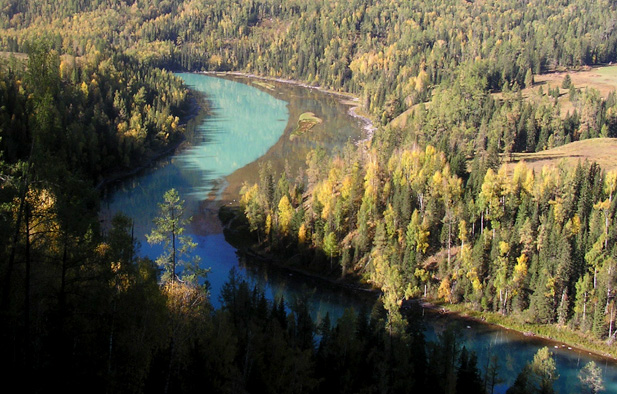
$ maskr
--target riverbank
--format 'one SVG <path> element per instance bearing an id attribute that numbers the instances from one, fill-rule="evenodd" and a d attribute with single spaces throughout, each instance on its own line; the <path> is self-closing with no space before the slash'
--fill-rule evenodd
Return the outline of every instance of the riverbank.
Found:
<path id="1" fill-rule="evenodd" d="M 105 189 L 105 187 L 111 184 L 131 177 L 136 175 L 145 169 L 153 165 L 153 163 L 163 158 L 172 154 L 178 150 L 183 148 L 188 142 L 187 133 L 192 133 L 191 127 L 194 127 L 192 123 L 198 123 L 201 116 L 205 116 L 208 108 L 205 97 L 192 90 L 191 91 L 190 105 L 186 113 L 180 118 L 180 126 L 185 128 L 185 132 L 179 135 L 171 142 L 159 149 L 148 152 L 142 159 L 139 164 L 128 168 L 118 169 L 109 173 L 104 175 L 94 189 L 100 192 Z"/>
<path id="2" fill-rule="evenodd" d="M 493 312 L 483 312 L 477 311 L 466 305 L 462 304 L 451 304 L 444 302 L 430 300 L 422 300 L 423 305 L 434 312 L 459 319 L 463 319 L 497 327 L 516 332 L 527 337 L 533 337 L 545 341 L 547 346 L 553 348 L 564 348 L 617 361 L 617 350 L 613 345 L 609 345 L 602 341 L 597 340 L 575 331 L 567 327 L 560 327 L 553 325 L 534 324 L 522 322 L 511 316 L 506 316 Z"/>
<path id="3" fill-rule="evenodd" d="M 369 118 L 367 114 L 360 114 L 361 106 L 360 99 L 352 94 L 333 90 L 311 85 L 298 81 L 288 79 L 262 76 L 255 74 L 231 71 L 229 72 L 204 71 L 203 74 L 208 75 L 223 76 L 227 75 L 232 76 L 236 76 L 275 82 L 292 85 L 315 90 L 341 98 L 343 103 L 344 103 L 350 107 L 348 112 L 352 117 L 357 119 L 362 123 L 365 136 L 362 140 L 358 141 L 358 144 L 370 142 L 374 134 L 377 129 L 374 125 L 373 120 Z"/>
<path id="4" fill-rule="evenodd" d="M 276 285 L 280 285 L 274 293 L 278 294 L 279 289 L 291 289 L 299 293 L 304 291 L 304 282 L 313 284 L 311 278 L 316 278 L 325 286 L 311 287 L 311 296 L 321 296 L 323 287 L 329 290 L 335 286 L 342 289 L 356 286 L 361 282 L 361 278 L 353 278 L 357 281 L 351 281 L 351 277 L 346 277 L 351 283 L 341 283 L 336 272 L 330 276 L 324 275 L 318 275 L 313 271 L 302 270 L 303 265 L 298 263 L 299 260 L 294 257 L 290 258 L 291 252 L 283 257 L 270 260 L 271 255 L 263 254 L 264 260 L 257 259 L 241 251 L 240 256 L 246 256 L 254 261 L 254 265 L 250 263 L 245 264 L 246 260 L 242 257 L 238 259 L 235 248 L 229 247 L 221 235 L 210 237 L 207 232 L 195 231 L 191 227 L 191 234 L 197 235 L 200 246 L 199 252 L 202 257 L 206 267 L 217 265 L 213 272 L 228 272 L 229 267 L 239 267 L 248 272 L 252 270 L 251 266 L 256 267 L 255 271 L 261 271 L 256 281 L 263 283 L 271 283 L 272 278 L 279 280 Z M 153 215 L 146 209 L 141 208 L 147 205 L 155 208 L 158 199 L 152 196 L 160 196 L 163 192 L 171 187 L 188 186 L 187 193 L 193 188 L 201 188 L 201 177 L 195 176 L 185 179 L 176 171 L 176 165 L 181 164 L 181 160 L 174 160 L 171 166 L 164 166 L 161 178 L 148 176 L 148 183 L 154 186 L 150 188 L 145 188 L 146 193 L 140 197 L 139 201 L 127 206 L 131 208 L 128 212 L 132 212 L 139 218 L 143 218 L 143 222 L 149 222 Z M 342 305 L 347 306 L 355 301 L 362 300 L 367 292 L 363 291 L 353 293 L 345 291 L 340 292 L 347 294 L 343 302 L 336 301 L 332 302 L 325 297 L 321 298 L 322 302 L 337 306 Z M 325 108 L 333 108 L 347 116 L 345 107 L 334 107 L 335 98 L 329 98 L 323 106 Z M 212 194 L 213 198 L 217 201 L 211 207 L 222 204 L 232 204 L 237 206 L 236 202 L 229 200 L 220 201 L 220 195 L 216 189 Z M 370 298 L 376 298 L 379 294 L 379 290 L 371 289 Z M 448 317 L 445 313 L 441 321 L 441 326 L 446 326 L 448 322 Z M 216 183 L 222 189 L 227 188 L 227 184 L 221 177 L 221 183 Z M 208 214 L 213 216 L 220 211 L 219 209 L 211 210 L 207 209 Z M 202 223 L 207 226 L 213 222 L 204 216 Z M 301 89 L 286 88 L 295 96 Z M 216 279 L 218 284 L 224 283 L 223 274 Z M 323 272 L 328 272 L 327 261 L 323 266 Z M 196 213 L 191 211 L 193 218 L 202 218 Z M 116 199 L 115 206 L 122 206 L 121 202 Z M 134 189 L 141 188 L 141 184 L 135 183 Z M 172 172 L 164 171 L 169 167 L 174 167 Z M 291 151 L 283 149 L 279 152 L 286 153 Z M 306 110 L 298 108 L 298 112 L 302 113 Z M 305 100 L 305 96 L 301 96 L 298 100 Z M 297 263 L 291 267 L 286 263 Z M 213 291 L 213 299 L 217 299 L 216 294 Z M 289 156 L 278 155 L 284 159 Z M 358 128 L 357 135 L 362 134 Z M 289 141 L 282 137 L 281 141 Z M 254 278 L 256 272 L 251 272 Z M 279 270 L 278 266 L 285 266 Z M 469 334 L 475 330 L 468 330 Z M 219 89 L 220 92 L 228 89 Z M 253 169 L 259 168 L 256 164 Z M 139 224 L 135 227 L 139 230 Z M 208 260 L 213 261 L 212 265 Z M 275 120 L 282 117 L 278 116 Z M 278 154 L 279 151 L 273 151 Z M 143 238 L 140 238 L 144 244 Z"/>
<path id="5" fill-rule="evenodd" d="M 369 118 L 359 118 L 350 113 L 350 95 L 330 91 L 320 88 L 306 88 L 302 83 L 284 80 L 254 76 L 242 73 L 201 72 L 200 75 L 224 79 L 250 86 L 287 103 L 288 115 L 284 132 L 280 139 L 273 145 L 260 158 L 236 170 L 225 177 L 226 188 L 218 193 L 218 197 L 224 201 L 224 205 L 238 204 L 241 187 L 246 183 L 250 185 L 259 182 L 260 169 L 265 165 L 275 174 L 286 173 L 292 177 L 304 170 L 308 153 L 318 147 L 322 148 L 329 154 L 339 154 L 350 141 L 355 145 L 363 144 L 367 137 L 367 124 L 372 124 Z M 312 113 L 322 121 L 314 124 L 309 133 L 293 137 L 293 133 L 303 115 L 308 112 Z M 280 118 L 273 121 L 282 121 Z"/>
<path id="6" fill-rule="evenodd" d="M 507 318 L 497 314 L 492 315 L 487 313 L 479 314 L 471 309 L 465 312 L 461 309 L 456 309 L 457 306 L 445 305 L 437 308 L 445 308 L 449 314 L 454 313 L 460 317 L 473 319 L 478 322 L 492 324 L 498 327 L 518 332 L 524 335 L 546 340 L 550 346 L 569 347 L 615 360 L 617 355 L 609 349 L 607 345 L 583 337 L 568 329 L 557 329 L 551 326 L 533 325 L 523 325 L 513 320 L 509 322 Z M 223 230 L 226 236 L 226 240 L 242 254 L 255 261 L 276 266 L 289 272 L 321 280 L 329 284 L 373 292 L 377 295 L 381 293 L 379 289 L 374 289 L 363 285 L 358 278 L 347 277 L 343 280 L 336 276 L 328 275 L 314 270 L 306 269 L 304 264 L 297 264 L 298 256 L 287 256 L 283 257 L 269 251 L 254 247 L 254 240 L 249 241 L 245 239 L 239 240 L 233 240 L 234 235 L 229 236 L 233 226 L 230 221 L 223 225 Z M 205 73 L 208 74 L 222 76 L 226 75 L 251 79 L 257 79 L 283 83 L 317 90 L 345 98 L 345 94 L 330 92 L 321 88 L 308 86 L 299 82 L 275 78 L 261 77 L 243 73 Z M 228 199 L 220 206 L 219 215 L 223 211 L 229 211 L 238 205 L 236 200 Z M 264 88 L 271 92 L 275 87 L 269 86 Z M 290 123 L 295 120 L 290 118 Z"/>
<path id="7" fill-rule="evenodd" d="M 267 251 L 259 247 L 254 238 L 252 237 L 242 211 L 238 206 L 222 206 L 219 211 L 219 218 L 222 226 L 226 241 L 236 249 L 239 254 L 256 262 L 265 263 L 276 266 L 279 269 L 320 281 L 332 285 L 367 294 L 374 294 L 376 298 L 381 294 L 381 290 L 370 285 L 361 283 L 359 278 L 347 275 L 343 277 L 330 275 L 303 267 L 298 265 L 299 257 L 297 254 L 287 258 L 282 258 L 281 255 Z"/>
<path id="8" fill-rule="evenodd" d="M 534 338 L 550 348 L 566 350 L 608 359 L 617 362 L 617 350 L 612 346 L 581 334 L 566 327 L 561 328 L 553 325 L 547 325 L 524 323 L 510 316 L 504 316 L 498 313 L 480 312 L 462 304 L 450 304 L 436 300 L 420 299 L 412 299 L 404 302 L 402 306 L 403 311 L 415 302 L 432 315 L 432 319 L 453 319 L 496 327 L 516 333 L 523 337 Z M 359 278 L 349 276 L 342 278 L 329 275 L 300 267 L 293 263 L 294 258 L 281 258 L 281 256 L 258 247 L 255 240 L 250 237 L 247 223 L 243 223 L 242 212 L 239 208 L 224 206 L 219 212 L 226 239 L 241 255 L 248 256 L 252 261 L 272 265 L 288 272 L 319 280 L 330 285 L 373 294 L 377 297 L 381 294 L 381 290 L 362 283 Z"/>

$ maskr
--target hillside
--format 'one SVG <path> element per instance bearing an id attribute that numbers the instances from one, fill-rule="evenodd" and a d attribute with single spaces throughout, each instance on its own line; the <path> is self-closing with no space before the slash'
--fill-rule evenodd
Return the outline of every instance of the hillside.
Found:
<path id="1" fill-rule="evenodd" d="M 454 334 L 443 333 L 436 346 L 426 344 L 417 320 L 407 318 L 403 300 L 415 297 L 468 306 L 480 314 L 499 314 L 520 324 L 569 331 L 612 349 L 617 335 L 617 173 L 613 156 L 617 134 L 616 67 L 595 68 L 617 62 L 617 2 L 608 0 L 498 0 L 476 1 L 446 0 L 314 0 L 0 0 L 0 341 L 8 347 L 0 356 L 7 376 L 37 376 L 24 381 L 23 391 L 34 393 L 57 388 L 69 392 L 260 392 L 283 393 L 360 392 L 482 392 L 474 355 L 464 357 Z M 245 215 L 256 244 L 248 246 L 331 277 L 362 281 L 380 290 L 382 298 L 369 319 L 347 311 L 340 324 L 315 324 L 303 300 L 268 302 L 262 292 L 231 274 L 218 309 L 211 307 L 207 288 L 160 272 L 175 265 L 176 250 L 168 250 L 155 262 L 140 256 L 131 218 L 120 215 L 104 230 L 98 218 L 99 192 L 92 186 L 107 174 L 135 168 L 146 157 L 174 146 L 190 128 L 181 124 L 193 108 L 193 96 L 172 71 L 232 71 L 289 80 L 354 95 L 378 127 L 368 144 L 350 144 L 331 157 L 317 147 L 306 156 L 306 167 L 296 175 L 262 166 L 256 184 L 245 186 L 239 211 Z M 175 249 L 180 196 L 170 192 L 171 216 L 156 225 L 169 230 L 168 245 Z M 536 376 L 540 368 L 529 367 L 516 382 L 541 382 L 548 393 L 557 374 Z M 306 113 L 298 127 L 303 139 L 320 119 Z M 563 70 L 570 70 L 571 87 L 563 87 Z M 564 161 L 560 170 L 535 170 Z M 510 392 L 537 392 L 536 387 L 520 387 Z M 529 165 L 503 165 L 508 157 Z M 9 53 L 29 53 L 15 62 Z M 478 386 L 464 384 L 466 376 Z"/>
<path id="2" fill-rule="evenodd" d="M 510 165 L 512 167 L 517 163 L 523 161 L 532 169 L 537 173 L 545 166 L 556 167 L 562 165 L 572 168 L 585 161 L 592 162 L 596 162 L 603 169 L 608 171 L 617 169 L 617 138 L 595 138 L 570 143 L 565 145 L 539 152 L 533 153 L 514 153 Z"/>
<path id="3" fill-rule="evenodd" d="M 550 95 L 550 92 L 558 89 L 559 93 L 558 100 L 561 110 L 561 116 L 563 117 L 576 111 L 581 111 L 583 104 L 579 99 L 582 93 L 589 89 L 597 92 L 602 99 L 607 99 L 609 95 L 617 90 L 617 65 L 602 65 L 591 67 L 585 67 L 579 70 L 558 71 L 534 76 L 534 85 L 526 88 L 522 90 L 522 95 L 530 100 L 539 101 L 540 97 L 540 90 L 545 95 Z M 564 81 L 567 77 L 570 78 L 572 88 L 564 88 Z"/>
<path id="4" fill-rule="evenodd" d="M 242 2 L 238 1 L 164 0 L 103 1 L 99 0 L 58 2 L 1 0 L 0 5 L 0 44 L 5 50 L 25 52 L 30 41 L 42 38 L 49 40 L 58 52 L 80 56 L 110 47 L 140 59 L 144 64 L 192 71 L 207 70 L 235 70 L 266 76 L 289 78 L 332 89 L 351 92 L 361 96 L 366 109 L 378 119 L 387 121 L 411 106 L 428 98 L 432 88 L 443 82 L 452 83 L 460 66 L 474 63 L 483 66 L 488 87 L 494 91 L 515 80 L 522 87 L 528 70 L 537 75 L 559 68 L 585 66 L 616 61 L 614 50 L 617 34 L 610 26 L 617 17 L 613 5 L 604 1 L 599 3 L 574 0 L 558 3 L 542 0 L 531 3 L 510 0 L 479 2 L 441 0 L 404 2 L 355 0 L 349 3 L 320 0 L 308 2 L 279 0 Z"/>

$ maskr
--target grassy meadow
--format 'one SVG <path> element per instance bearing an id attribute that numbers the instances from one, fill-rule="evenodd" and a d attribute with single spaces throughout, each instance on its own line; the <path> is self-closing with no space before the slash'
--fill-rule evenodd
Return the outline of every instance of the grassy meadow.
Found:
<path id="1" fill-rule="evenodd" d="M 595 89 L 599 92 L 601 97 L 606 98 L 610 92 L 617 90 L 617 65 L 606 65 L 608 66 L 589 67 L 576 71 L 558 71 L 534 76 L 534 84 L 532 87 L 523 89 L 522 93 L 524 97 L 536 100 L 540 98 L 540 88 L 545 96 L 552 89 L 559 88 L 560 95 L 558 100 L 561 107 L 561 115 L 565 116 L 577 109 L 576 104 L 570 100 L 569 89 L 562 88 L 563 81 L 569 74 L 574 88 L 584 91 L 587 87 Z"/>
<path id="2" fill-rule="evenodd" d="M 534 153 L 513 153 L 510 165 L 512 166 L 521 161 L 525 161 L 529 167 L 538 173 L 545 166 L 554 166 L 565 165 L 571 167 L 575 167 L 578 163 L 587 160 L 591 162 L 596 162 L 606 171 L 617 169 L 617 138 L 594 138 L 571 143 L 543 151 Z"/>

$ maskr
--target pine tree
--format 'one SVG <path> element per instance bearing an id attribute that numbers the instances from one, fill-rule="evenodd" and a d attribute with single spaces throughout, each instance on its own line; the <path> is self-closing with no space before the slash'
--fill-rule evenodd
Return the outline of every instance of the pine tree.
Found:
<path id="1" fill-rule="evenodd" d="M 589 361 L 580 371 L 578 375 L 579 380 L 583 389 L 582 393 L 596 394 L 604 390 L 604 385 L 602 377 L 602 372 L 600 368 L 594 361 Z"/>
<path id="2" fill-rule="evenodd" d="M 526 88 L 530 88 L 533 86 L 534 82 L 534 77 L 531 68 L 529 68 L 526 73 L 524 83 Z"/>
<path id="3" fill-rule="evenodd" d="M 198 264 L 200 260 L 199 256 L 190 256 L 192 251 L 196 245 L 189 236 L 184 236 L 185 227 L 189 222 L 191 218 L 185 218 L 184 200 L 180 200 L 178 192 L 172 188 L 163 195 L 163 203 L 159 203 L 159 216 L 154 219 L 155 226 L 150 233 L 146 237 L 149 244 L 164 244 L 164 252 L 156 259 L 156 263 L 163 269 L 162 282 L 174 282 L 177 280 L 194 282 L 201 276 L 205 275 L 206 271 L 199 268 Z M 183 260 L 184 255 L 190 258 L 188 260 Z M 178 272 L 182 269 L 182 277 Z"/>
<path id="4" fill-rule="evenodd" d="M 483 388 L 483 384 L 477 364 L 477 357 L 475 352 L 468 352 L 465 347 L 462 348 L 460 359 L 460 363 L 457 375 L 456 388 L 456 394 L 479 394 L 484 392 Z"/>
<path id="5" fill-rule="evenodd" d="M 561 88 L 566 89 L 570 89 L 571 85 L 572 87 L 572 82 L 571 78 L 569 74 L 568 75 L 567 73 L 562 82 Z"/>

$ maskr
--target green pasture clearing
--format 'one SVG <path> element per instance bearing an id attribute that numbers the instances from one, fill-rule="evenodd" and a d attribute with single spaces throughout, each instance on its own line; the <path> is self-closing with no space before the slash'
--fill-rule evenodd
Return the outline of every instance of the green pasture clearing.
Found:
<path id="1" fill-rule="evenodd" d="M 522 93 L 525 98 L 533 100 L 537 100 L 541 97 L 539 93 L 541 87 L 543 95 L 547 95 L 551 89 L 559 88 L 559 100 L 562 116 L 572 113 L 576 108 L 574 104 L 570 101 L 569 90 L 561 87 L 566 76 L 569 75 L 573 86 L 577 89 L 583 91 L 587 88 L 592 88 L 598 91 L 602 97 L 606 98 L 613 91 L 617 90 L 617 65 L 607 65 L 609 66 L 586 67 L 580 70 L 557 71 L 534 76 L 534 84 L 532 87 L 523 89 Z M 496 93 L 495 96 L 499 97 L 502 93 Z"/>
<path id="2" fill-rule="evenodd" d="M 579 70 L 557 71 L 538 75 L 534 75 L 534 83 L 532 87 L 525 88 L 521 91 L 524 98 L 531 100 L 538 100 L 541 98 L 540 93 L 540 87 L 544 95 L 548 95 L 550 90 L 558 87 L 560 92 L 559 101 L 561 108 L 561 115 L 565 117 L 568 113 L 572 113 L 575 109 L 575 105 L 569 100 L 569 89 L 565 89 L 561 88 L 564 78 L 569 75 L 573 84 L 576 89 L 584 90 L 587 88 L 592 88 L 598 90 L 601 96 L 605 98 L 613 91 L 617 90 L 617 65 L 608 65 L 604 66 L 585 67 Z M 391 121 L 390 126 L 398 128 L 406 128 L 407 120 L 417 106 L 415 105 L 406 110 L 397 117 Z M 498 99 L 502 97 L 502 92 L 497 92 L 492 95 Z M 425 106 L 430 105 L 430 102 L 425 102 Z"/>
<path id="3" fill-rule="evenodd" d="M 569 75 L 575 88 L 584 90 L 586 87 L 593 88 L 599 91 L 602 97 L 607 97 L 611 91 L 617 90 L 617 65 L 612 65 L 608 66 L 590 67 L 583 70 L 575 71 L 568 71 L 556 72 L 538 75 L 534 77 L 535 80 L 534 89 L 546 84 L 546 88 L 543 89 L 546 94 L 548 86 L 552 88 L 559 86 L 560 88 L 560 93 L 568 93 L 567 89 L 561 89 L 561 86 L 566 75 Z"/>

